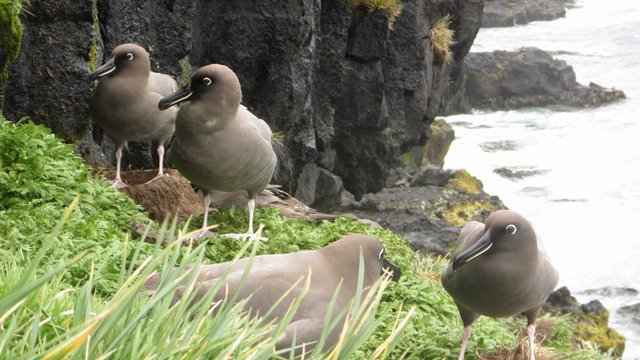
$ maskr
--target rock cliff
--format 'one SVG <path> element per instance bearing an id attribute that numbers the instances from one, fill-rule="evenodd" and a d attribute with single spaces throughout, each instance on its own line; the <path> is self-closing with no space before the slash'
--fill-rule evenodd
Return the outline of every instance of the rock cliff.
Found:
<path id="1" fill-rule="evenodd" d="M 487 110 L 499 110 L 538 106 L 548 106 L 553 105 L 575 107 L 594 107 L 610 102 L 625 98 L 624 91 L 613 89 L 608 89 L 593 83 L 588 86 L 582 85 L 576 81 L 576 75 L 572 67 L 562 60 L 554 59 L 548 52 L 535 48 L 523 48 L 517 51 L 500 51 L 476 53 L 470 53 L 465 62 L 466 86 L 466 96 L 471 106 L 475 108 Z"/>
<path id="2" fill-rule="evenodd" d="M 52 128 L 57 135 L 76 144 L 77 150 L 91 162 L 102 165 L 113 164 L 113 144 L 92 125 L 86 101 L 94 87 L 85 76 L 94 65 L 102 63 L 116 45 L 125 42 L 139 43 L 150 52 L 153 70 L 171 74 L 184 83 L 194 68 L 210 63 L 225 63 L 236 71 L 243 86 L 244 104 L 267 122 L 282 138 L 283 146 L 278 146 L 279 164 L 274 181 L 315 207 L 330 211 L 338 207 L 343 187 L 360 199 L 364 193 L 382 190 L 388 170 L 394 166 L 399 154 L 418 144 L 422 146 L 429 136 L 428 126 L 438 114 L 453 106 L 451 102 L 463 87 L 462 64 L 480 25 L 484 1 L 432 0 L 402 1 L 403 9 L 391 28 L 385 10 L 372 11 L 361 6 L 349 8 L 345 0 L 300 0 L 284 2 L 269 0 L 132 0 L 95 0 L 91 2 L 76 2 L 69 0 L 42 0 L 32 3 L 23 16 L 24 32 L 20 55 L 10 67 L 3 113 L 12 120 L 27 116 Z M 452 63 L 444 63 L 434 56 L 428 38 L 430 26 L 450 13 L 455 34 Z M 154 152 L 148 144 L 131 144 L 124 165 L 134 168 L 151 167 Z"/>
<path id="3" fill-rule="evenodd" d="M 487 0 L 485 5 L 483 18 L 482 27 L 506 27 L 525 24 L 535 21 L 553 20 L 565 16 L 566 10 L 573 2 L 572 0 Z"/>

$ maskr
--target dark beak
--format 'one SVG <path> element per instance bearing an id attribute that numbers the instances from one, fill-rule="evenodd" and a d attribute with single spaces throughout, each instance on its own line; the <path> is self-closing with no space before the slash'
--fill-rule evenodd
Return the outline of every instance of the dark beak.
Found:
<path id="1" fill-rule="evenodd" d="M 490 236 L 490 232 L 488 230 L 478 241 L 469 248 L 464 251 L 453 258 L 452 264 L 453 270 L 455 270 L 460 267 L 476 258 L 481 255 L 487 251 L 492 247 L 493 243 Z"/>
<path id="2" fill-rule="evenodd" d="M 383 255 L 382 259 L 383 263 L 382 267 L 383 271 L 381 274 L 385 272 L 385 271 L 391 273 L 391 279 L 394 281 L 398 281 L 400 278 L 402 273 L 400 267 L 394 264 L 387 259 Z"/>
<path id="3" fill-rule="evenodd" d="M 116 69 L 113 57 L 110 59 L 101 66 L 92 72 L 88 74 L 90 80 L 94 80 L 103 76 L 107 75 L 112 72 Z"/>
<path id="4" fill-rule="evenodd" d="M 161 99 L 158 104 L 159 110 L 165 110 L 172 106 L 187 100 L 191 97 L 193 93 L 190 88 L 190 84 L 188 84 L 182 88 L 174 93 Z"/>

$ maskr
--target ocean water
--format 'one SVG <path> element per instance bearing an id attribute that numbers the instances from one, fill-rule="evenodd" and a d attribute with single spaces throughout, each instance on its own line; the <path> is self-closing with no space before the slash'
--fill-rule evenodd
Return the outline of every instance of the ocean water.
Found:
<path id="1" fill-rule="evenodd" d="M 582 303 L 597 298 L 611 311 L 610 324 L 628 338 L 624 359 L 640 359 L 640 326 L 617 314 L 619 307 L 640 302 L 639 295 L 585 295 L 583 291 L 608 287 L 640 289 L 640 2 L 616 0 L 608 1 L 578 0 L 565 18 L 510 28 L 481 29 L 471 51 L 515 50 L 524 46 L 534 46 L 552 52 L 554 57 L 565 60 L 574 67 L 578 81 L 585 85 L 591 82 L 624 90 L 628 99 L 597 108 L 566 111 L 538 108 L 487 113 L 478 112 L 448 117 L 456 132 L 456 138 L 445 161 L 446 168 L 465 168 L 482 180 L 488 193 L 498 195 L 508 207 L 523 214 L 535 225 L 552 260 L 561 273 L 560 286 L 567 285 Z M 501 176 L 493 171 L 504 167 L 532 175 L 514 181 Z"/>

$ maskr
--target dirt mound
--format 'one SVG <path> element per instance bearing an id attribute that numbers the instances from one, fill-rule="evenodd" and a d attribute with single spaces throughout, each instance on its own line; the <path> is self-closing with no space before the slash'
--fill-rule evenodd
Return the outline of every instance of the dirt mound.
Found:
<path id="1" fill-rule="evenodd" d="M 121 172 L 122 179 L 128 186 L 120 190 L 132 198 L 147 211 L 152 219 L 161 222 L 167 217 L 172 218 L 175 214 L 182 220 L 192 216 L 201 215 L 204 211 L 201 195 L 196 192 L 187 179 L 174 169 L 167 169 L 164 177 L 151 181 L 155 176 L 158 170 L 133 170 Z M 266 206 L 280 209 L 280 215 L 287 218 L 300 218 L 311 221 L 333 220 L 340 215 L 322 213 L 304 204 L 289 194 L 281 190 L 275 184 L 268 187 L 256 197 L 256 206 Z M 247 207 L 248 198 L 246 192 L 242 191 L 229 193 L 217 191 L 211 191 L 211 208 L 230 208 L 243 209 Z M 115 172 L 110 169 L 97 170 L 98 174 L 108 179 L 113 179 Z M 354 218 L 354 215 L 341 215 Z"/>

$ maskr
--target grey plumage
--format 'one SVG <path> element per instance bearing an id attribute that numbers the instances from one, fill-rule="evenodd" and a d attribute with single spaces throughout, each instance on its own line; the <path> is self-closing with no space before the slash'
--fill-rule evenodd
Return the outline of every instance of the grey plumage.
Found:
<path id="1" fill-rule="evenodd" d="M 528 332 L 531 348 L 531 358 L 534 359 L 534 349 L 535 321 L 542 306 L 550 293 L 558 283 L 558 273 L 549 260 L 532 225 L 523 217 L 515 212 L 507 210 L 501 210 L 493 213 L 488 217 L 485 224 L 474 221 L 467 223 L 462 230 L 450 264 L 445 269 L 442 275 L 442 283 L 447 292 L 452 296 L 459 310 L 464 326 L 462 346 L 459 359 L 464 359 L 464 353 L 473 322 L 481 315 L 496 317 L 504 317 L 524 313 L 528 320 Z"/>
<path id="2" fill-rule="evenodd" d="M 340 284 L 340 290 L 334 306 L 333 317 L 335 318 L 356 294 L 360 254 L 364 262 L 363 289 L 371 287 L 381 275 L 383 268 L 393 273 L 393 277 L 396 281 L 400 276 L 400 269 L 385 258 L 383 246 L 377 239 L 367 235 L 356 234 L 346 236 L 319 250 L 300 251 L 295 253 L 255 256 L 246 281 L 241 289 L 237 299 L 241 300 L 251 296 L 246 305 L 246 309 L 251 311 L 252 315 L 265 316 L 284 293 L 292 288 L 291 293 L 274 308 L 268 319 L 282 319 L 294 298 L 298 297 L 302 292 L 306 277 L 311 273 L 309 290 L 285 331 L 285 337 L 278 342 L 277 348 L 281 349 L 290 347 L 296 334 L 296 344 L 315 342 L 320 338 L 326 313 L 336 289 Z M 245 258 L 237 261 L 202 266 L 198 269 L 196 281 L 202 286 L 194 299 L 201 299 L 209 289 L 217 284 L 225 273 L 224 284 L 214 296 L 213 302 L 233 297 L 239 288 L 249 260 Z M 344 321 L 344 316 L 329 336 L 326 346 L 332 346 L 337 340 Z M 159 286 L 160 274 L 154 274 L 145 284 L 146 288 L 153 291 Z M 182 298 L 185 289 L 181 286 L 176 293 L 174 303 Z"/>
<path id="3" fill-rule="evenodd" d="M 205 192 L 205 219 L 200 236 L 206 232 L 209 201 L 209 190 L 213 189 L 230 192 L 244 190 L 249 195 L 249 231 L 245 234 L 226 234 L 235 238 L 253 236 L 253 215 L 255 204 L 255 196 L 268 185 L 276 166 L 276 156 L 271 143 L 272 132 L 268 125 L 240 104 L 242 99 L 240 83 L 233 71 L 224 65 L 212 64 L 198 69 L 192 77 L 190 83 L 177 92 L 162 99 L 159 104 L 160 109 L 167 109 L 176 104 L 187 100 L 190 102 L 180 107 L 177 118 L 175 136 L 170 155 L 170 160 L 181 173 Z"/>
<path id="4" fill-rule="evenodd" d="M 89 102 L 90 113 L 96 124 L 102 128 L 113 140 L 117 147 L 116 154 L 117 163 L 115 185 L 119 187 L 124 185 L 120 178 L 120 165 L 123 145 L 127 141 L 155 141 L 159 143 L 158 152 L 160 160 L 158 176 L 163 176 L 163 169 L 164 145 L 171 137 L 174 131 L 177 109 L 163 112 L 158 109 L 157 104 L 163 96 L 169 95 L 178 89 L 177 83 L 171 76 L 150 71 L 149 54 L 141 47 L 134 44 L 124 44 L 116 47 L 112 53 L 112 58 L 93 72 L 89 74 L 91 79 L 101 78 Z"/>

